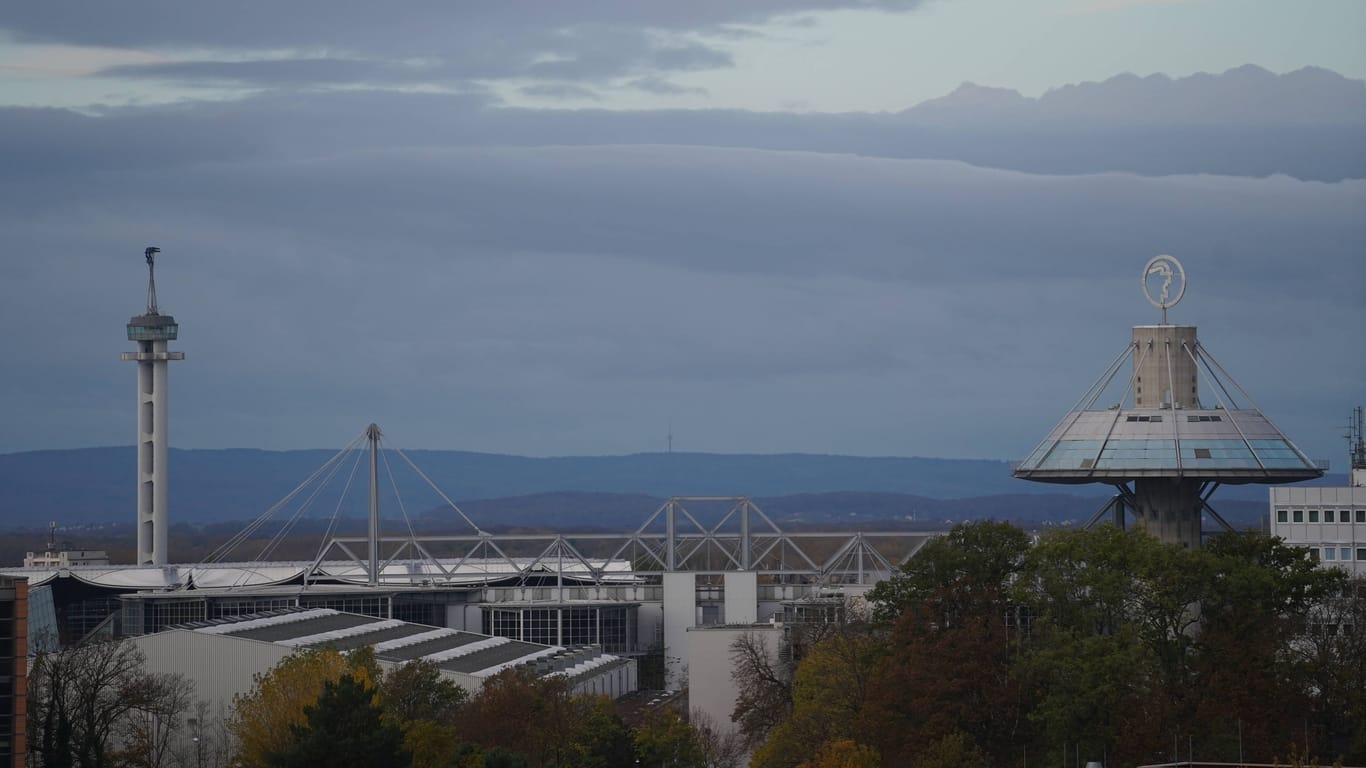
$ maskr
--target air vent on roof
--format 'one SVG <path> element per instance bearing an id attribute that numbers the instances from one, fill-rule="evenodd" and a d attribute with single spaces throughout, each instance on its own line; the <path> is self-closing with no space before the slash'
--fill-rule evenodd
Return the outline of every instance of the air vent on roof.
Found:
<path id="1" fill-rule="evenodd" d="M 1188 415 L 1187 420 L 1190 422 L 1222 422 L 1222 417 L 1217 415 Z"/>
<path id="2" fill-rule="evenodd" d="M 1163 421 L 1163 417 L 1160 415 L 1130 415 L 1126 417 L 1126 422 L 1151 422 L 1158 423 Z"/>

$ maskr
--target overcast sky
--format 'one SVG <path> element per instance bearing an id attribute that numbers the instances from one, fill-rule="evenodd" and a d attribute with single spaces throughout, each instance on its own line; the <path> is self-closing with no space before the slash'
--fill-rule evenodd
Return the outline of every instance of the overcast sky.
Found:
<path id="1" fill-rule="evenodd" d="M 1131 325 L 1158 320 L 1138 289 L 1141 266 L 1159 252 L 1179 256 L 1191 278 L 1173 321 L 1199 325 L 1202 341 L 1284 430 L 1312 455 L 1343 465 L 1342 431 L 1351 407 L 1366 401 L 1366 301 L 1366 4 L 1356 0 L 790 0 L 414 2 L 400 6 L 354 0 L 172 3 L 23 3 L 0 14 L 0 318 L 10 332 L 0 396 L 7 405 L 0 452 L 131 443 L 134 370 L 120 361 L 126 318 L 143 310 L 145 245 L 160 245 L 160 306 L 179 320 L 185 361 L 171 364 L 172 444 L 179 447 L 337 448 L 373 420 L 400 446 L 541 455 L 662 451 L 671 428 L 675 450 L 1022 458 L 1125 346 Z"/>

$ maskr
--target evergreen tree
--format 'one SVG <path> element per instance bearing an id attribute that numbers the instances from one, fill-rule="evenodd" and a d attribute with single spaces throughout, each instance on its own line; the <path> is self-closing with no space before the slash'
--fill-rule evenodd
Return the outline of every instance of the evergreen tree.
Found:
<path id="1" fill-rule="evenodd" d="M 316 766 L 331 766 L 335 768 L 407 768 L 412 762 L 404 749 L 401 729 L 395 724 L 384 720 L 373 689 L 347 673 L 335 681 L 326 682 L 316 703 L 304 708 L 305 724 L 292 726 L 293 741 L 286 749 L 270 754 L 266 763 L 272 768 L 310 768 Z"/>

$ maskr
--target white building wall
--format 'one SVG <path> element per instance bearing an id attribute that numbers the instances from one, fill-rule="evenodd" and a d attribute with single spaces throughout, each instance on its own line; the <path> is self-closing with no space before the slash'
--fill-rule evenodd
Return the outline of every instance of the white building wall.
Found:
<path id="1" fill-rule="evenodd" d="M 1292 487 L 1270 487 L 1270 532 L 1291 544 L 1309 547 L 1322 566 L 1340 568 L 1356 575 L 1366 575 L 1366 487 Z"/>
<path id="2" fill-rule="evenodd" d="M 757 573 L 750 571 L 724 573 L 724 624 L 751 624 L 758 621 L 758 598 Z"/>
<path id="3" fill-rule="evenodd" d="M 135 637 L 129 640 L 146 654 L 148 672 L 179 674 L 192 681 L 195 687 L 192 698 L 209 702 L 214 711 L 229 711 L 234 695 L 249 693 L 254 685 L 253 676 L 267 671 L 289 655 L 293 649 L 269 643 L 187 630 L 172 630 L 166 632 Z"/>
<path id="4" fill-rule="evenodd" d="M 689 665 L 687 669 L 689 705 L 690 711 L 701 711 L 721 728 L 733 730 L 737 727 L 731 717 L 738 696 L 739 690 L 733 679 L 733 664 L 731 658 L 731 647 L 734 642 L 749 633 L 762 641 L 776 664 L 783 635 L 783 624 L 764 624 L 748 626 L 730 626 L 695 628 L 687 631 Z"/>
<path id="5" fill-rule="evenodd" d="M 668 572 L 663 574 L 663 605 L 665 687 L 669 690 L 680 690 L 686 683 L 686 672 L 688 664 L 687 630 L 697 625 L 696 577 L 693 572 Z"/>

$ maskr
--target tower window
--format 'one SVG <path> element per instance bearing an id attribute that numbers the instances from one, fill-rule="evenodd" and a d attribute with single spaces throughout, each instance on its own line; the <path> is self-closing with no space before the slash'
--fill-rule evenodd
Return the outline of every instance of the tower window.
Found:
<path id="1" fill-rule="evenodd" d="M 1308 522 L 1313 523 L 1319 522 L 1319 514 L 1317 510 L 1308 510 Z"/>
<path id="2" fill-rule="evenodd" d="M 1304 514 L 1303 510 L 1294 510 L 1293 515 L 1293 522 L 1298 523 L 1304 522 L 1303 518 Z"/>

